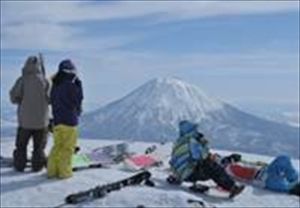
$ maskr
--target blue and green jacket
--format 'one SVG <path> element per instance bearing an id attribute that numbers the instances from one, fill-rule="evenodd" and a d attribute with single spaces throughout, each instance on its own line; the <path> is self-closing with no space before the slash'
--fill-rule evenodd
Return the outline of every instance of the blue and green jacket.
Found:
<path id="1" fill-rule="evenodd" d="M 208 156 L 209 150 L 207 145 L 202 144 L 195 139 L 196 132 L 191 132 L 183 135 L 178 139 L 176 141 L 173 147 L 171 158 L 169 162 L 172 171 L 179 180 L 183 181 L 187 179 L 193 172 L 198 162 L 207 158 Z"/>

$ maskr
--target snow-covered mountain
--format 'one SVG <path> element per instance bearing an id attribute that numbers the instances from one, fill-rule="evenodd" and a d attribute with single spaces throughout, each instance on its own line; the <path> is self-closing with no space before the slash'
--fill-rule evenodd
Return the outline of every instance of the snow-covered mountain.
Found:
<path id="1" fill-rule="evenodd" d="M 214 205 L 219 208 L 238 207 L 299 207 L 299 197 L 273 192 L 249 186 L 238 196 L 233 200 L 229 200 L 210 197 L 192 193 L 181 187 L 167 184 L 165 180 L 169 173 L 166 171 L 168 164 L 166 159 L 163 166 L 151 169 L 152 179 L 156 185 L 155 187 L 139 186 L 125 188 L 108 194 L 103 198 L 92 201 L 84 202 L 77 205 L 67 206 L 62 207 L 136 207 L 143 204 L 146 207 L 193 207 L 192 204 L 187 203 L 187 199 L 192 199 L 203 200 Z M 118 165 L 114 165 L 108 168 L 92 169 L 83 171 L 75 172 L 73 177 L 66 180 L 48 179 L 46 173 L 46 169 L 38 173 L 32 173 L 29 168 L 23 173 L 19 173 L 10 168 L 0 167 L 1 178 L 0 183 L 0 207 L 52 207 L 62 204 L 67 195 L 92 188 L 96 186 L 119 180 L 132 175 L 134 173 L 122 170 L 122 164 Z M 120 141 L 91 140 L 86 139 L 79 139 L 81 152 L 89 151 L 94 148 L 114 143 L 118 143 Z M 14 142 L 12 138 L 2 138 L 0 142 L 1 154 L 5 156 L 11 155 L 14 147 Z M 132 142 L 128 145 L 130 150 L 136 152 L 141 153 L 148 147 L 153 145 L 153 143 L 137 142 Z M 273 158 L 258 155 L 242 154 L 245 159 L 252 161 L 261 161 L 270 162 Z M 170 153 L 172 144 L 167 142 L 160 151 Z M 46 149 L 48 154 L 52 144 L 52 139 L 50 139 Z M 299 160 L 293 160 L 293 165 L 299 170 Z M 217 151 L 220 154 L 227 155 L 231 152 L 221 151 Z M 31 144 L 29 150 L 33 147 Z M 191 184 L 182 184 L 186 186 Z"/>
<path id="2" fill-rule="evenodd" d="M 287 125 L 271 122 L 241 111 L 234 107 L 206 95 L 197 87 L 189 84 L 177 79 L 169 78 L 159 78 L 148 82 L 121 99 L 107 105 L 82 117 L 81 132 L 82 137 L 109 139 L 140 140 L 151 141 L 174 140 L 178 134 L 178 124 L 180 120 L 187 119 L 199 123 L 199 129 L 209 138 L 212 146 L 216 148 L 237 150 L 272 155 L 276 155 L 284 153 L 288 154 L 299 159 L 299 128 L 294 128 Z"/>

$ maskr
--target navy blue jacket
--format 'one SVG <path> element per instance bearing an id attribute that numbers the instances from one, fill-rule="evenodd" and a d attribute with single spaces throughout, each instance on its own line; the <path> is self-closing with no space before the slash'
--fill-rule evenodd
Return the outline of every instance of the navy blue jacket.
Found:
<path id="1" fill-rule="evenodd" d="M 65 77 L 63 81 L 57 85 L 54 84 L 52 88 L 50 97 L 52 106 L 52 110 L 54 122 L 54 125 L 64 124 L 70 126 L 76 126 L 78 123 L 78 118 L 81 112 L 81 106 L 83 98 L 83 94 L 82 90 L 81 81 L 73 75 L 70 75 Z"/>

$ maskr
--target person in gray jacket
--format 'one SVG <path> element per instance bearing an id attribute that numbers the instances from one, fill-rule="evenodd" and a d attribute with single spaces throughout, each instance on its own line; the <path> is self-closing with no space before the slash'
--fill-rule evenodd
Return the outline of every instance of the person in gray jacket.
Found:
<path id="1" fill-rule="evenodd" d="M 49 115 L 49 97 L 48 93 L 49 87 L 49 83 L 45 77 L 45 75 L 41 61 L 37 56 L 30 56 L 26 61 L 22 71 L 22 76 L 18 78 L 10 91 L 10 99 L 12 103 L 18 105 L 17 113 L 18 119 L 18 126 L 15 145 L 15 149 L 13 153 L 14 167 L 17 171 L 24 171 L 27 161 L 27 148 L 30 138 L 33 137 L 33 149 L 31 161 L 32 163 L 32 171 L 36 172 L 41 170 L 46 164 L 46 158 L 44 150 L 46 146 L 47 142 Z"/>

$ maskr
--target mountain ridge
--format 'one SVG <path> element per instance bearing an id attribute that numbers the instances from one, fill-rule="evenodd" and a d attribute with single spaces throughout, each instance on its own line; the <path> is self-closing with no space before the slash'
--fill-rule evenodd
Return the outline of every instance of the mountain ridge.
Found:
<path id="1" fill-rule="evenodd" d="M 199 128 L 206 136 L 210 138 L 212 146 L 217 148 L 232 149 L 257 153 L 265 153 L 269 155 L 277 155 L 283 153 L 299 158 L 299 129 L 282 124 L 269 121 L 242 111 L 228 104 L 212 98 L 208 96 L 197 87 L 174 78 L 158 78 L 148 82 L 122 98 L 84 116 L 83 116 L 80 128 L 82 137 L 109 139 L 119 139 L 149 141 L 167 141 L 176 139 L 178 135 L 177 126 L 180 120 L 187 119 L 199 124 Z"/>

